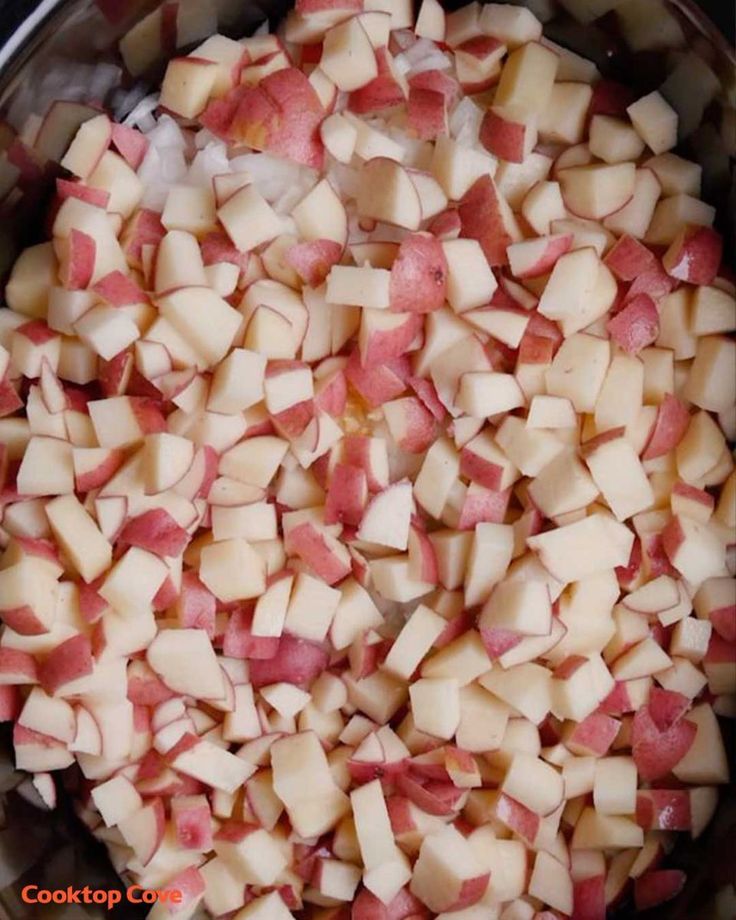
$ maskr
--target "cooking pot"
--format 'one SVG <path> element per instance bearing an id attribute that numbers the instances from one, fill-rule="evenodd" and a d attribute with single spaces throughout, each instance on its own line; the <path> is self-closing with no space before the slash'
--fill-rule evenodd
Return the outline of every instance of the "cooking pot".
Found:
<path id="1" fill-rule="evenodd" d="M 56 99 L 102 103 L 119 119 L 129 114 L 157 85 L 168 57 L 181 48 L 186 50 L 216 30 L 237 38 L 252 31 L 268 18 L 273 27 L 289 7 L 288 0 L 174 0 L 158 5 L 147 0 L 0 0 L 0 152 L 37 129 L 38 120 Z M 612 12 L 584 25 L 567 16 L 565 0 L 510 0 L 529 7 L 546 22 L 545 31 L 554 40 L 594 60 L 603 75 L 634 85 L 642 94 L 660 87 L 679 111 L 683 154 L 703 164 L 703 197 L 718 208 L 718 223 L 733 259 L 736 201 L 733 154 L 736 149 L 736 59 L 733 52 L 734 4 L 728 0 L 666 0 L 681 29 L 679 47 L 669 47 L 673 31 L 658 27 L 654 9 L 652 35 L 647 49 L 628 49 Z M 71 803 L 76 775 L 57 777 L 59 805 L 54 811 L 47 810 L 29 780 L 13 769 L 9 725 L 0 726 L 0 920 L 113 917 L 129 920 L 145 917 L 148 909 L 124 903 L 108 914 L 101 908 L 70 905 L 41 907 L 22 903 L 22 887 L 124 889 L 102 846 L 91 837 Z M 736 914 L 736 798 L 733 788 L 724 791 L 712 826 L 695 842 L 683 839 L 668 858 L 673 866 L 687 870 L 688 883 L 678 899 L 646 914 L 660 920 L 733 920 Z M 5 273 L 20 249 L 42 238 L 49 190 L 58 169 L 53 162 L 24 161 L 21 146 L 0 163 L 0 275 Z M 132 28 L 149 40 L 135 61 L 121 51 Z M 613 915 L 623 919 L 636 916 L 632 904 L 623 903 Z M 723 725 L 733 762 L 733 722 Z M 49 142 L 58 146 L 64 142 L 63 130 Z M 72 137 L 76 126 L 69 126 L 66 141 Z M 642 7 L 653 5 L 653 0 L 640 0 Z M 599 0 L 588 0 L 590 7 L 601 6 Z"/>

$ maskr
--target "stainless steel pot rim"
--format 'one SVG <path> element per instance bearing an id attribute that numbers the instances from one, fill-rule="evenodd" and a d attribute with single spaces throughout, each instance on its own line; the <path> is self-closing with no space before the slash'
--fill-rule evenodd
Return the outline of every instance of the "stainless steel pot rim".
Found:
<path id="1" fill-rule="evenodd" d="M 36 29 L 41 26 L 46 18 L 58 7 L 62 5 L 63 0 L 41 0 L 37 7 L 29 13 L 0 49 L 0 72 L 12 61 L 14 57 L 24 46 L 32 36 Z"/>

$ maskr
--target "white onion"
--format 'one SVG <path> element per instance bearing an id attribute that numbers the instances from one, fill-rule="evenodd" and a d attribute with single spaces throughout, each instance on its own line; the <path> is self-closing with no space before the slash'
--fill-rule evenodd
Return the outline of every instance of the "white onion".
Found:
<path id="1" fill-rule="evenodd" d="M 477 143 L 483 115 L 482 111 L 471 98 L 465 97 L 455 108 L 449 117 L 449 127 L 451 136 L 460 144 L 464 146 L 473 147 Z"/>
<path id="2" fill-rule="evenodd" d="M 186 141 L 182 130 L 174 119 L 164 113 L 158 120 L 154 128 L 147 132 L 147 137 L 151 145 L 161 150 L 168 148 L 183 150 L 186 148 Z"/>
<path id="3" fill-rule="evenodd" d="M 173 186 L 182 182 L 186 178 L 187 165 L 182 151 L 172 147 L 160 149 L 150 146 L 138 171 L 138 175 L 145 187 L 141 206 L 155 210 L 163 210 L 169 190 Z"/>
<path id="4" fill-rule="evenodd" d="M 412 64 L 407 59 L 405 54 L 401 53 L 394 58 L 394 66 L 396 70 L 400 75 L 405 76 L 410 72 Z"/>
<path id="5" fill-rule="evenodd" d="M 226 146 L 221 141 L 214 141 L 201 150 L 199 150 L 192 161 L 187 174 L 187 181 L 189 185 L 210 187 L 214 175 L 221 175 L 230 172 L 230 162 L 227 156 Z"/>
<path id="6" fill-rule="evenodd" d="M 427 166 L 426 159 L 426 153 L 427 145 L 425 141 L 407 135 L 405 130 L 396 126 L 389 126 L 387 132 L 388 136 L 404 150 L 405 154 L 403 165 L 411 167 L 422 168 Z"/>
<path id="7" fill-rule="evenodd" d="M 104 101 L 108 95 L 115 87 L 120 85 L 122 75 L 122 71 L 120 67 L 116 65 L 107 63 L 101 63 L 93 68 L 89 82 L 87 86 L 88 98 L 95 100 Z"/>
<path id="8" fill-rule="evenodd" d="M 123 121 L 124 126 L 139 127 L 143 130 L 141 123 L 143 119 L 150 118 L 158 105 L 159 99 L 159 93 L 152 93 L 139 100 Z M 156 125 L 154 120 L 153 125 Z"/>
<path id="9" fill-rule="evenodd" d="M 255 153 L 242 155 L 232 159 L 230 165 L 233 172 L 246 171 L 251 175 L 254 183 L 260 194 L 271 204 L 281 203 L 289 191 L 297 188 L 298 194 L 294 200 L 295 204 L 316 182 L 317 176 L 314 171 L 291 161 L 265 153 Z"/>
<path id="10" fill-rule="evenodd" d="M 427 39 L 420 39 L 399 55 L 393 61 L 402 74 L 414 74 L 436 69 L 441 70 L 449 70 L 452 66 L 452 62 L 448 56 L 438 49 L 434 43 Z"/>

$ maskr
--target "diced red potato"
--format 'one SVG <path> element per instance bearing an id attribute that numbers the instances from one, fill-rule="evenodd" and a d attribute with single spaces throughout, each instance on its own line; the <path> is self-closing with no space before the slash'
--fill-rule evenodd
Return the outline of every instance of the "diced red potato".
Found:
<path id="1" fill-rule="evenodd" d="M 678 116 L 657 92 L 636 101 L 626 87 L 598 79 L 593 65 L 543 38 L 541 22 L 525 7 L 470 5 L 450 14 L 424 0 L 415 27 L 409 3 L 298 0 L 282 39 L 266 35 L 239 43 L 217 35 L 168 65 L 161 98 L 194 176 L 191 124 L 207 127 L 222 146 L 263 153 L 199 186 L 171 192 L 159 210 L 139 207 L 157 136 L 73 106 L 43 123 L 38 142 L 78 178 L 58 181 L 51 243 L 26 250 L 11 273 L 0 332 L 0 442 L 4 551 L 0 565 L 0 718 L 13 722 L 17 767 L 33 771 L 36 793 L 53 806 L 52 772 L 79 760 L 90 786 L 88 811 L 126 841 L 132 875 L 160 872 L 184 893 L 185 910 L 275 920 L 312 905 L 328 918 L 414 920 L 434 915 L 529 920 L 561 915 L 600 920 L 633 878 L 636 907 L 646 909 L 678 895 L 684 875 L 665 867 L 660 833 L 704 830 L 729 771 L 715 714 L 730 711 L 736 629 L 732 568 L 733 472 L 725 443 L 733 430 L 733 299 L 721 266 L 722 244 L 699 194 L 699 168 L 672 154 Z M 493 105 L 477 119 L 483 153 L 452 123 L 465 96 L 495 86 Z M 645 143 L 656 156 L 636 167 Z M 569 0 L 573 17 L 590 13 Z"/>

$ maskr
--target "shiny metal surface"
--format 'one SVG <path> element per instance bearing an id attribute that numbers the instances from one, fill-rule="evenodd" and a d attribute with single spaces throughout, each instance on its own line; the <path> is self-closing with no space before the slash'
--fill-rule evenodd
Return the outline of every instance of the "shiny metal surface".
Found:
<path id="1" fill-rule="evenodd" d="M 180 30 L 140 76 L 124 75 L 117 41 L 146 16 L 161 16 L 160 7 L 144 0 L 43 0 L 37 4 L 10 4 L 1 24 L 20 21 L 0 50 L 0 115 L 15 133 L 23 130 L 29 116 L 42 114 L 53 99 L 93 100 L 106 105 L 118 118 L 127 114 L 155 83 L 168 54 L 191 45 L 217 29 L 235 37 L 248 33 L 269 16 L 275 24 L 289 5 L 282 0 L 182 0 L 179 4 Z M 682 24 L 686 37 L 685 47 L 633 53 L 623 43 L 612 14 L 584 28 L 563 15 L 549 23 L 548 34 L 557 41 L 594 59 L 605 76 L 631 83 L 644 92 L 658 87 L 685 56 L 701 72 L 706 66 L 719 86 L 714 98 L 687 129 L 681 149 L 704 165 L 704 197 L 718 207 L 720 228 L 729 236 L 733 258 L 734 162 L 723 139 L 724 120 L 736 117 L 736 59 L 732 44 L 703 13 L 701 6 L 710 7 L 721 17 L 730 0 L 717 0 L 699 5 L 691 0 L 668 0 Z M 26 802 L 15 792 L 4 794 L 23 780 L 8 761 L 0 769 L 0 792 L 6 800 L 0 830 L 0 919 L 15 920 L 34 917 L 96 917 L 91 908 L 60 913 L 54 908 L 28 908 L 19 899 L 20 882 L 8 884 L 13 875 L 56 887 L 76 884 L 109 887 L 120 884 L 99 845 L 94 843 L 74 814 L 68 794 L 61 794 L 61 809 L 50 814 Z M 672 862 L 690 873 L 687 888 L 678 900 L 646 915 L 664 920 L 708 920 L 733 916 L 716 910 L 719 889 L 735 879 L 736 803 L 733 789 L 725 791 L 714 823 L 698 842 L 682 841 L 672 856 Z M 5 272 L 18 249 L 43 235 L 44 193 L 58 168 L 41 162 L 33 178 L 5 191 L 0 202 L 0 273 Z M 144 915 L 128 905 L 107 915 L 132 920 Z M 11 746 L 7 724 L 0 735 L 6 759 Z M 733 722 L 725 726 L 732 754 L 734 750 Z M 633 909 L 624 905 L 614 916 L 634 917 Z M 0 150 L 11 135 L 5 129 L 0 137 Z M 73 774 L 64 779 L 67 786 L 78 781 Z"/>

